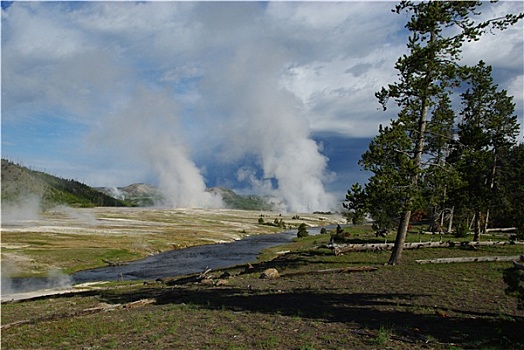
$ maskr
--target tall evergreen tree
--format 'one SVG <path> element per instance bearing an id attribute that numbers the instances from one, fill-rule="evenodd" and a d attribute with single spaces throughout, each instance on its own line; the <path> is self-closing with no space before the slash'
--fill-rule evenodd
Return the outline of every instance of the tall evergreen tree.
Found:
<path id="1" fill-rule="evenodd" d="M 373 173 L 366 187 L 365 191 L 370 201 L 370 208 L 387 201 L 386 216 L 398 222 L 397 236 L 389 264 L 396 264 L 400 262 L 402 251 L 412 212 L 421 205 L 422 181 L 428 168 L 427 163 L 428 123 L 437 113 L 439 104 L 448 99 L 453 88 L 458 85 L 460 68 L 459 64 L 461 48 L 465 41 L 477 40 L 487 28 L 496 28 L 503 29 L 519 20 L 523 15 L 511 15 L 476 24 L 469 16 L 480 14 L 476 10 L 482 3 L 478 1 L 464 2 L 442 2 L 438 1 L 420 2 L 403 1 L 394 9 L 398 14 L 405 13 L 410 17 L 406 27 L 411 33 L 408 42 L 409 55 L 405 55 L 398 60 L 395 67 L 399 73 L 399 81 L 384 88 L 376 95 L 385 110 L 389 99 L 395 100 L 401 110 L 397 120 L 392 122 L 390 127 L 381 127 L 378 134 L 370 144 L 369 149 L 362 157 L 361 165 Z"/>
<path id="2" fill-rule="evenodd" d="M 524 170 L 524 143 L 521 143 L 507 150 L 509 151 L 500 155 L 500 162 L 502 165 L 498 172 L 500 181 L 497 185 L 497 196 L 493 208 L 495 223 L 499 227 L 505 225 L 517 228 L 517 233 L 519 240 L 524 240 Z"/>
<path id="3" fill-rule="evenodd" d="M 484 220 L 487 228 L 490 210 L 497 197 L 497 190 L 500 186 L 499 170 L 502 165 L 501 156 L 508 153 L 510 148 L 516 144 L 516 136 L 519 130 L 519 126 L 516 115 L 514 115 L 515 105 L 506 90 L 499 90 L 491 75 L 492 68 L 481 61 L 478 65 L 469 69 L 467 81 L 470 86 L 462 95 L 463 108 L 461 114 L 462 120 L 459 126 L 459 140 L 456 152 L 460 155 L 458 163 L 465 185 L 462 191 L 467 193 L 467 200 L 462 201 L 467 207 L 464 211 L 469 211 L 474 219 L 474 240 L 479 241 L 481 228 L 481 214 L 484 213 Z"/>
<path id="4" fill-rule="evenodd" d="M 422 191 L 423 196 L 427 201 L 427 209 L 430 214 L 430 230 L 434 232 L 450 230 L 454 208 L 453 204 L 449 202 L 450 194 L 460 183 L 460 177 L 456 168 L 448 162 L 448 158 L 452 149 L 451 148 L 454 138 L 455 114 L 451 106 L 451 102 L 448 96 L 444 96 L 436 105 L 432 117 L 428 122 L 425 151 L 427 159 L 424 163 L 427 165 L 423 180 Z M 444 227 L 446 215 L 448 213 L 448 227 Z"/>

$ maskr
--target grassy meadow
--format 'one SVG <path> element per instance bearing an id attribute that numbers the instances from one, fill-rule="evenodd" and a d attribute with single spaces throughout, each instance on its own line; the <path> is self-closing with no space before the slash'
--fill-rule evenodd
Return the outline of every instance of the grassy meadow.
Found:
<path id="1" fill-rule="evenodd" d="M 487 262 L 419 265 L 414 260 L 447 257 L 518 255 L 524 253 L 523 245 L 479 247 L 475 249 L 449 248 L 426 248 L 404 251 L 402 265 L 384 266 L 390 256 L 388 251 L 353 252 L 336 256 L 326 247 L 331 236 L 327 234 L 298 239 L 290 244 L 265 250 L 255 263 L 209 272 L 203 280 L 195 276 L 172 277 L 161 284 L 154 281 L 116 282 L 95 285 L 87 290 L 2 304 L 2 349 L 169 349 L 467 349 L 522 349 L 524 345 L 524 310 L 518 310 L 516 300 L 504 293 L 503 270 L 511 266 L 511 262 Z M 368 226 L 348 227 L 349 241 L 385 241 L 375 237 Z M 364 266 L 377 268 L 373 271 L 318 273 L 322 270 Z M 260 275 L 267 268 L 277 268 L 281 277 L 274 279 L 261 279 Z M 410 233 L 407 240 L 416 242 L 429 240 L 432 236 Z M 443 240 L 457 240 L 450 236 L 444 236 Z M 500 238 L 482 236 L 483 240 Z"/>

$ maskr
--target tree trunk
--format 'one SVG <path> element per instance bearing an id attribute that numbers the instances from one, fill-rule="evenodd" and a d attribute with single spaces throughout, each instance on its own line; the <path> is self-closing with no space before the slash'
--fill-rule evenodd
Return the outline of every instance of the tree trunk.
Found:
<path id="1" fill-rule="evenodd" d="M 448 224 L 448 228 L 447 232 L 450 233 L 452 232 L 452 225 L 454 210 L 454 206 L 452 206 L 450 213 L 450 215 Z"/>
<path id="2" fill-rule="evenodd" d="M 479 241 L 480 237 L 480 210 L 476 209 L 475 208 L 474 223 L 474 236 L 473 241 Z"/>
<path id="3" fill-rule="evenodd" d="M 472 218 L 470 222 L 468 217 L 468 229 L 471 231 L 475 222 L 477 215 L 476 217 L 476 212 L 475 210 Z"/>
<path id="4" fill-rule="evenodd" d="M 389 265 L 395 265 L 400 263 L 401 258 L 408 227 L 411 215 L 411 211 L 409 210 L 404 213 L 400 222 L 396 238 L 394 247 L 390 258 L 388 262 Z"/>
<path id="5" fill-rule="evenodd" d="M 485 222 L 483 228 L 482 232 L 484 233 L 482 234 L 486 234 L 488 230 L 489 217 L 490 211 L 491 210 L 487 209 L 486 212 Z"/>
<path id="6" fill-rule="evenodd" d="M 493 190 L 495 181 L 496 171 L 497 155 L 495 152 L 493 163 L 491 176 L 490 183 L 490 190 Z M 486 212 L 486 216 L 484 225 L 483 232 L 485 235 L 487 232 L 489 223 L 489 219 L 490 209 L 488 208 Z"/>
<path id="7" fill-rule="evenodd" d="M 422 157 L 424 149 L 426 128 L 427 128 L 427 119 L 429 108 L 429 98 L 425 94 L 429 89 L 433 83 L 432 72 L 428 71 L 425 78 L 426 82 L 425 83 L 427 90 L 422 93 L 420 97 L 421 101 L 420 115 L 418 121 L 418 132 L 413 157 L 415 162 L 416 172 L 413 176 L 411 183 L 412 189 L 415 192 L 419 181 L 419 175 L 422 162 Z M 399 264 L 401 259 L 402 251 L 409 224 L 413 202 L 413 195 L 409 196 L 406 202 L 406 210 L 403 214 L 401 221 L 399 225 L 394 249 L 390 258 L 387 264 L 394 265 Z M 436 35 L 435 30 L 431 30 L 429 44 L 430 46 L 436 39 Z"/>
<path id="8" fill-rule="evenodd" d="M 414 152 L 414 157 L 417 173 L 413 175 L 412 183 L 411 185 L 414 190 L 417 187 L 419 179 L 419 175 L 418 171 L 420 168 L 422 161 L 422 156 L 424 148 L 425 136 L 427 121 L 427 116 L 429 107 L 426 100 L 424 102 L 421 111 L 419 122 L 418 138 Z M 394 248 L 391 256 L 388 262 L 391 265 L 396 265 L 400 263 L 403 247 L 410 221 L 413 198 L 408 198 L 406 207 L 407 209 L 403 214 L 398 229 Z"/>

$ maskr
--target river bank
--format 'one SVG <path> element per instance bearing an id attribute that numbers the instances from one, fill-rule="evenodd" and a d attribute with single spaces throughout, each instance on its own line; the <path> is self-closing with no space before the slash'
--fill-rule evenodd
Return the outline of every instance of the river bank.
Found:
<path id="1" fill-rule="evenodd" d="M 36 298 L 32 300 L 2 304 L 2 347 L 19 349 L 48 348 L 94 349 L 101 348 L 150 349 L 156 348 L 212 349 L 378 349 L 432 349 L 445 350 L 456 348 L 522 349 L 523 343 L 524 312 L 517 309 L 517 301 L 504 293 L 503 270 L 511 266 L 510 262 L 419 265 L 416 260 L 422 258 L 492 255 L 515 255 L 523 248 L 517 245 L 482 247 L 478 250 L 465 250 L 460 247 L 410 250 L 404 252 L 402 266 L 383 266 L 390 254 L 373 252 L 358 252 L 336 256 L 328 249 L 318 247 L 329 243 L 329 234 L 310 237 L 269 249 L 268 255 L 276 256 L 278 251 L 289 251 L 273 259 L 209 272 L 200 283 L 187 276 L 169 279 L 165 284 L 132 280 L 107 283 L 88 291 Z M 353 239 L 372 241 L 376 239 L 368 228 L 350 227 Z M 280 278 L 260 279 L 261 272 L 270 267 L 280 271 Z M 353 267 L 355 271 L 364 266 L 373 266 L 378 269 L 366 272 L 340 272 L 343 267 Z M 339 272 L 319 274 L 315 272 L 330 269 Z M 420 239 L 416 233 L 407 240 Z"/>
<path id="2" fill-rule="evenodd" d="M 210 210 L 194 209 L 126 208 L 92 208 L 86 209 L 59 208 L 42 214 L 38 219 L 22 220 L 15 224 L 2 227 L 2 296 L 16 292 L 48 289 L 69 290 L 73 284 L 104 280 L 145 279 L 151 276 L 155 278 L 192 273 L 208 266 L 218 268 L 255 260 L 259 251 L 265 247 L 284 243 L 293 237 L 293 229 L 284 234 L 277 234 L 283 228 L 259 223 L 261 217 L 265 223 L 281 222 L 287 227 L 296 227 L 303 222 L 310 226 L 328 225 L 345 222 L 340 215 L 283 214 L 272 212 L 246 211 L 221 209 Z M 237 254 L 231 244 L 247 238 L 247 244 Z M 109 271 L 104 278 L 89 277 L 98 267 L 102 274 L 105 268 Z M 105 267 L 108 262 L 118 266 Z M 142 258 L 147 261 L 138 263 Z M 270 232 L 272 237 L 265 237 Z"/>

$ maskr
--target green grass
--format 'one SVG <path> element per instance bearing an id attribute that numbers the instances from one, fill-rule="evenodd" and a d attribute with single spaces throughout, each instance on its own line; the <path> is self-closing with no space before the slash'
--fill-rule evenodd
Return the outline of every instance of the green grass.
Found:
<path id="1" fill-rule="evenodd" d="M 518 310 L 516 300 L 504 293 L 503 270 L 511 266 L 510 262 L 441 264 L 418 265 L 414 260 L 444 257 L 523 254 L 524 247 L 518 245 L 487 247 L 470 250 L 458 248 L 426 248 L 404 251 L 402 265 L 384 266 L 391 252 L 356 252 L 334 257 L 332 250 L 318 247 L 329 243 L 330 235 L 305 237 L 284 246 L 267 249 L 251 270 L 238 266 L 227 269 L 233 276 L 227 286 L 215 287 L 191 283 L 163 288 L 154 284 L 143 285 L 141 281 L 104 283 L 92 291 L 72 295 L 49 297 L 23 302 L 2 305 L 2 325 L 23 320 L 34 320 L 28 323 L 2 329 L 2 347 L 21 349 L 46 348 L 82 349 L 86 348 L 145 349 L 179 348 L 190 349 L 270 349 L 279 348 L 302 349 L 452 349 L 469 348 L 492 349 L 524 349 L 524 310 Z M 97 252 L 114 261 L 127 258 L 128 250 L 121 248 L 106 249 L 105 243 L 128 238 L 118 236 L 90 242 L 92 249 L 82 248 L 88 239 L 73 240 L 75 235 L 65 236 L 67 242 L 59 246 L 59 239 L 50 241 L 62 250 L 60 259 L 86 259 Z M 375 272 L 313 275 L 298 275 L 272 280 L 259 279 L 260 272 L 269 267 L 277 268 L 281 273 L 303 272 L 331 268 L 363 265 L 379 267 Z M 351 239 L 377 239 L 368 227 L 350 227 Z M 103 305 L 120 306 L 109 312 L 81 313 L 87 309 Z M 134 308 L 122 306 L 142 299 L 156 299 L 154 303 Z M 41 255 L 39 259 L 47 258 L 43 248 L 32 246 Z M 418 242 L 419 236 L 411 234 L 407 238 Z M 38 240 L 38 233 L 33 233 L 27 239 Z M 285 250 L 291 251 L 283 256 L 277 253 Z M 432 235 L 422 235 L 421 239 L 429 239 Z M 212 271 L 217 277 L 223 271 Z M 418 337 L 430 340 L 427 344 Z"/>
<path id="2" fill-rule="evenodd" d="M 394 333 L 391 327 L 387 326 L 380 326 L 380 327 L 377 332 L 377 336 L 375 340 L 377 344 L 381 346 L 385 346 L 389 341 L 392 334 Z"/>
<path id="3" fill-rule="evenodd" d="M 244 237 L 248 234 L 259 234 L 277 232 L 279 228 L 257 224 L 260 212 L 233 210 L 210 211 L 170 210 L 135 208 L 108 208 L 74 209 L 63 210 L 56 208 L 44 212 L 40 221 L 24 230 L 3 228 L 2 237 L 2 261 L 17 264 L 15 277 L 46 276 L 50 269 L 58 269 L 67 273 L 106 265 L 103 260 L 121 262 L 134 260 L 164 251 L 220 241 L 229 241 Z M 312 226 L 324 221 L 313 215 L 308 221 Z M 277 213 L 266 213 L 266 215 L 281 218 Z M 289 216 L 281 216 L 286 221 L 291 220 Z M 339 218 L 332 215 L 331 219 L 335 220 Z"/>

